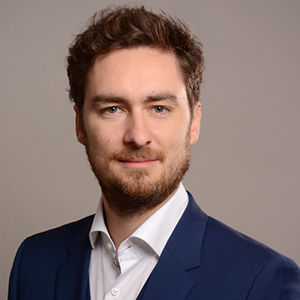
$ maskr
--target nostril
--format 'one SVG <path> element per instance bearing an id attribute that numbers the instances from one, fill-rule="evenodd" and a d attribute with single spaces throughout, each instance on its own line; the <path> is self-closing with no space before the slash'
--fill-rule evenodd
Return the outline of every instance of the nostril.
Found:
<path id="1" fill-rule="evenodd" d="M 150 145 L 151 144 L 151 140 L 149 138 L 140 136 L 134 136 L 126 135 L 124 138 L 124 144 L 129 145 L 133 148 L 138 148 L 142 147 L 146 145 Z"/>
<path id="2" fill-rule="evenodd" d="M 151 135 L 144 122 L 144 120 L 138 119 L 131 119 L 128 128 L 125 132 L 124 137 L 124 143 L 133 145 L 138 148 L 143 146 L 148 145 L 151 143 Z"/>

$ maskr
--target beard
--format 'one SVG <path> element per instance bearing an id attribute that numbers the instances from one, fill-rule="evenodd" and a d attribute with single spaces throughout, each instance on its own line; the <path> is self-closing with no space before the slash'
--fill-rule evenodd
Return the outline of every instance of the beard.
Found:
<path id="1" fill-rule="evenodd" d="M 107 202 L 108 206 L 120 216 L 128 216 L 142 213 L 152 209 L 159 205 L 171 195 L 175 191 L 189 167 L 190 157 L 190 147 L 188 143 L 188 139 L 186 139 L 185 150 L 180 156 L 176 158 L 176 161 L 170 162 L 168 166 L 164 167 L 160 176 L 155 176 L 156 174 L 147 169 L 127 169 L 127 176 L 117 174 L 110 171 L 107 166 L 108 165 L 99 154 L 94 153 L 87 143 L 86 147 L 87 156 L 92 169 L 101 187 L 104 196 Z M 118 153 L 113 153 L 108 156 L 108 162 L 121 161 L 125 161 L 129 159 L 140 159 L 157 160 L 160 164 L 166 160 L 165 153 L 144 147 L 135 149 L 126 149 Z"/>

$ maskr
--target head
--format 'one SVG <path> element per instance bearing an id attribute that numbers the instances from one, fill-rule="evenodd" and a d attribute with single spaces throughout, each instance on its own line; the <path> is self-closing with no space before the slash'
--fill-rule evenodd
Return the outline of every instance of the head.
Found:
<path id="1" fill-rule="evenodd" d="M 203 67 L 202 51 L 199 44 L 192 37 L 185 25 L 165 15 L 157 15 L 142 8 L 121 8 L 116 10 L 103 12 L 95 16 L 89 28 L 79 35 L 70 49 L 68 72 L 70 83 L 70 97 L 75 103 L 77 138 L 85 146 L 91 166 L 101 186 L 105 203 L 118 214 L 127 215 L 139 213 L 156 207 L 168 198 L 175 190 L 188 168 L 190 157 L 190 147 L 198 138 L 200 128 L 201 106 L 198 100 Z"/>

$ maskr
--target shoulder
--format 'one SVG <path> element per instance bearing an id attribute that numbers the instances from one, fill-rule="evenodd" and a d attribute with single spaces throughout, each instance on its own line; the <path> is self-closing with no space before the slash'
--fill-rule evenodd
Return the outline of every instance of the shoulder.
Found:
<path id="1" fill-rule="evenodd" d="M 205 234 L 203 239 L 202 256 L 201 262 L 203 267 L 209 272 L 209 270 L 214 270 L 216 279 L 225 282 L 229 289 L 236 289 L 236 285 L 240 287 L 240 292 L 249 294 L 249 299 L 278 299 L 273 297 L 280 294 L 284 288 L 289 295 L 300 296 L 300 269 L 294 261 L 263 244 L 232 228 L 213 218 L 208 217 Z"/>
<path id="2" fill-rule="evenodd" d="M 282 259 L 286 257 L 279 253 L 262 243 L 240 232 L 217 220 L 211 217 L 208 217 L 206 228 L 206 233 L 204 237 L 204 242 L 208 246 L 217 250 L 214 254 L 218 255 L 231 257 L 235 260 L 239 260 L 241 264 L 243 260 L 247 260 L 249 263 L 254 262 L 263 262 L 276 259 L 277 258 Z"/>
<path id="3" fill-rule="evenodd" d="M 54 242 L 55 244 L 59 243 L 66 244 L 76 237 L 76 235 L 84 229 L 89 229 L 93 220 L 94 215 L 91 215 L 76 221 L 69 223 L 63 225 L 46 231 L 35 234 L 25 239 L 25 241 L 33 244 L 38 243 L 49 243 L 49 244 Z"/>
<path id="4" fill-rule="evenodd" d="M 92 215 L 80 220 L 43 232 L 30 236 L 23 241 L 17 252 L 10 275 L 9 292 L 9 299 L 17 299 L 21 295 L 30 299 L 53 299 L 56 279 L 58 269 L 61 264 L 69 255 L 72 245 L 82 245 L 85 249 L 89 249 L 89 243 L 88 234 L 94 216 Z"/>
<path id="5" fill-rule="evenodd" d="M 193 234 L 185 234 L 186 239 L 201 235 L 201 256 L 204 256 L 208 260 L 212 259 L 221 264 L 238 264 L 241 266 L 257 264 L 262 264 L 277 258 L 282 259 L 286 257 L 260 242 L 242 233 L 214 218 L 205 214 L 200 208 L 190 193 L 189 194 L 189 204 L 182 218 L 183 226 L 180 227 L 182 232 L 187 233 L 191 232 Z"/>
<path id="6" fill-rule="evenodd" d="M 200 208 L 189 192 L 189 204 L 182 218 L 182 225 L 180 229 L 184 234 L 186 243 L 191 237 L 193 240 L 192 246 L 188 243 L 189 247 L 195 247 L 196 244 L 199 245 L 201 266 L 201 270 L 205 270 L 209 273 L 213 270 L 215 275 L 217 270 L 219 274 L 225 278 L 230 280 L 246 278 L 252 278 L 270 264 L 274 266 L 277 264 L 299 272 L 299 267 L 290 259 L 260 242 L 236 230 L 216 219 L 205 214 Z M 200 244 L 195 241 L 201 239 Z M 196 256 L 197 251 L 194 252 Z"/>
<path id="7" fill-rule="evenodd" d="M 220 250 L 220 253 L 226 254 L 227 253 L 231 255 L 234 254 L 238 257 L 240 256 L 255 259 L 261 259 L 272 258 L 280 255 L 278 253 L 262 243 L 244 234 L 221 222 L 211 217 L 208 217 L 206 228 L 205 241 L 208 245 L 215 248 Z"/>
<path id="8" fill-rule="evenodd" d="M 48 257 L 50 262 L 51 260 L 58 259 L 66 253 L 68 248 L 72 243 L 72 242 L 80 237 L 83 239 L 87 239 L 88 235 L 93 219 L 94 215 L 91 215 L 76 221 L 42 232 L 38 233 L 26 238 L 21 244 L 19 252 L 21 251 L 32 257 L 37 261 L 39 257 L 44 259 Z"/>
<path id="9" fill-rule="evenodd" d="M 93 215 L 80 220 L 43 232 L 30 236 L 23 241 L 17 252 L 10 275 L 9 286 L 9 299 L 19 299 L 20 295 L 27 299 L 53 299 L 56 279 L 58 269 L 61 264 L 69 255 L 72 245 L 82 245 L 85 249 L 89 249 L 89 242 L 88 235 L 93 219 Z"/>

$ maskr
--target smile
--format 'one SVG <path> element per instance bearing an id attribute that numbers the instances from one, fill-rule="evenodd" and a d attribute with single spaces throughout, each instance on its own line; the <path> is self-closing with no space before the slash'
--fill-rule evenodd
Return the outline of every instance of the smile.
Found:
<path id="1" fill-rule="evenodd" d="M 151 167 L 158 162 L 157 161 L 156 159 L 130 159 L 128 160 L 120 160 L 118 161 L 126 167 L 131 168 L 147 168 Z"/>

